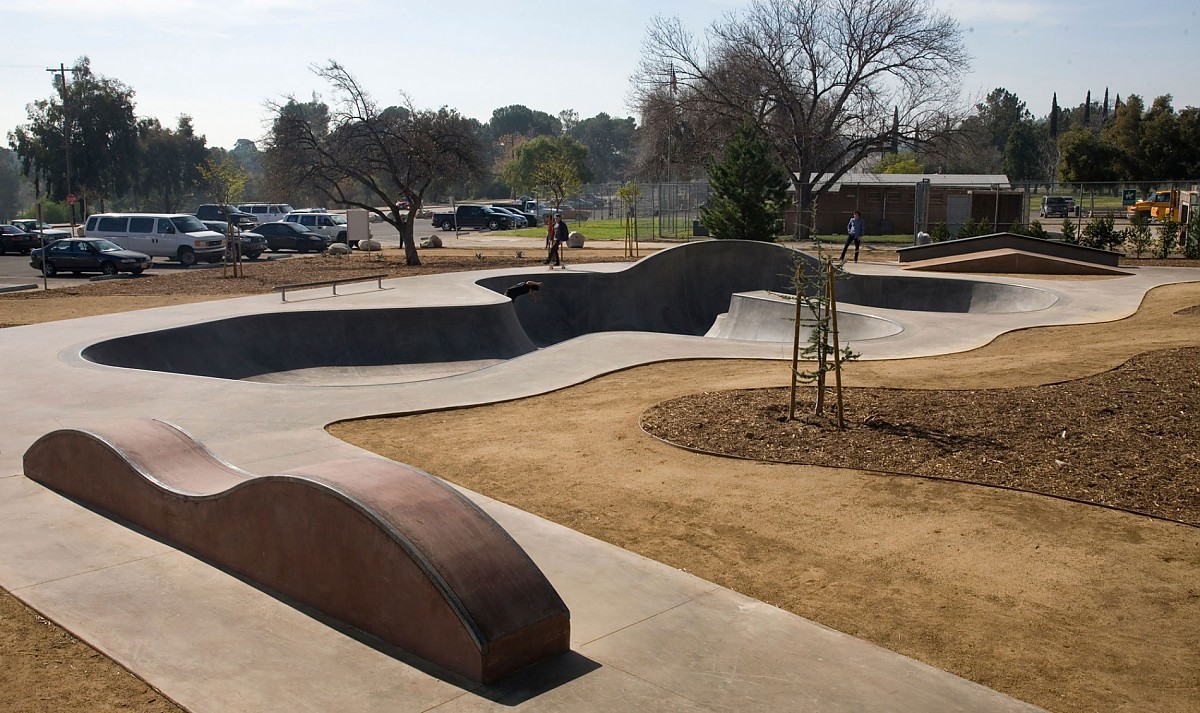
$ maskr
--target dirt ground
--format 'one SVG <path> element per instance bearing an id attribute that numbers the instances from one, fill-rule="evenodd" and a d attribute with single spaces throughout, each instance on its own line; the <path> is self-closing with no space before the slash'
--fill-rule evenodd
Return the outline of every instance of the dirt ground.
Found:
<path id="1" fill-rule="evenodd" d="M 943 357 L 848 364 L 846 375 L 853 435 L 774 458 L 828 463 L 820 465 L 733 459 L 683 450 L 645 434 L 642 422 L 693 435 L 712 429 L 734 435 L 700 445 L 737 454 L 779 439 L 764 428 L 731 422 L 754 411 L 735 390 L 783 386 L 788 380 L 787 364 L 755 361 L 685 361 L 638 367 L 532 399 L 471 409 L 333 424 L 334 435 L 526 510 L 1054 711 L 1193 711 L 1200 696 L 1200 528 L 1058 498 L 955 481 L 997 481 L 1028 488 L 1153 511 L 1158 492 L 1163 514 L 1196 523 L 1200 478 L 1194 423 L 1200 338 L 1200 283 L 1157 288 L 1133 317 L 1113 323 L 1030 329 L 1002 336 L 984 348 Z M 0 596 L 0 710 L 175 710 L 160 695 L 111 662 L 34 615 L 5 593 Z M 1 297 L 0 322 L 16 324 L 184 299 L 235 294 L 200 284 L 162 294 L 91 294 Z M 873 453 L 899 444 L 912 451 L 907 466 L 892 454 L 882 463 Z M 702 418 L 696 404 L 670 401 L 710 393 Z M 777 417 L 776 394 L 768 397 L 767 421 Z M 812 440 L 812 434 L 792 429 L 786 438 Z M 946 480 L 898 474 L 932 472 Z M 1101 483 L 1110 488 L 1091 494 L 1080 492 Z M 905 400 L 886 411 L 890 395 Z M 833 460 L 812 461 L 814 449 Z M 549 430 L 555 447 L 543 447 Z"/>

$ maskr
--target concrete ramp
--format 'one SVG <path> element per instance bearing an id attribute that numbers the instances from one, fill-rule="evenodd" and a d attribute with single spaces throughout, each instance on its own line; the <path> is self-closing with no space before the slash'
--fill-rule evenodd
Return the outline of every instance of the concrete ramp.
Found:
<path id="1" fill-rule="evenodd" d="M 909 270 L 973 273 L 1071 275 L 1093 275 L 1124 276 L 1132 273 L 1097 263 L 1035 253 L 1009 248 L 1001 248 L 967 254 L 930 258 L 904 264 L 903 268 Z"/>
<path id="2" fill-rule="evenodd" d="M 566 606 L 537 566 L 499 524 L 460 493 L 426 473 L 383 459 L 347 459 L 312 465 L 279 475 L 256 476 L 222 462 L 180 429 L 158 420 L 128 419 L 85 430 L 63 429 L 44 435 L 24 453 L 24 474 L 30 479 L 140 527 L 180 547 L 471 680 L 488 683 L 569 649 L 570 617 Z"/>
<path id="3" fill-rule="evenodd" d="M 729 312 L 719 316 L 705 336 L 717 338 L 790 343 L 794 340 L 795 301 L 791 296 L 761 291 L 735 294 L 732 299 Z M 900 333 L 903 327 L 893 321 L 880 317 L 856 312 L 843 305 L 838 310 L 838 324 L 839 340 L 843 343 L 880 338 Z M 801 341 L 805 343 L 816 322 L 811 310 L 801 305 Z"/>

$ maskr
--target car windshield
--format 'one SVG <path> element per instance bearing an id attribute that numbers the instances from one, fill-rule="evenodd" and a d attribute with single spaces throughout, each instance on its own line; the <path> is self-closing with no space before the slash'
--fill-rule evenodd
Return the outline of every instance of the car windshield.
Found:
<path id="1" fill-rule="evenodd" d="M 312 232 L 308 227 L 298 223 L 286 223 L 293 227 L 296 231 L 304 233 Z"/>
<path id="2" fill-rule="evenodd" d="M 176 216 L 171 218 L 171 222 L 180 232 L 187 233 L 202 232 L 208 230 L 200 220 L 193 216 Z"/>
<path id="3" fill-rule="evenodd" d="M 343 216 L 335 214 L 331 214 L 329 217 L 330 221 L 339 226 L 346 225 L 347 221 Z"/>
<path id="4" fill-rule="evenodd" d="M 101 252 L 113 252 L 123 250 L 120 246 L 110 241 L 101 239 L 93 241 L 93 245 Z"/>
<path id="5" fill-rule="evenodd" d="M 292 206 L 287 204 L 283 204 L 279 206 L 280 212 L 285 213 L 290 213 L 295 211 Z"/>
<path id="6" fill-rule="evenodd" d="M 243 212 L 238 210 L 235 206 L 231 205 L 221 205 L 221 210 L 227 213 L 238 213 Z"/>

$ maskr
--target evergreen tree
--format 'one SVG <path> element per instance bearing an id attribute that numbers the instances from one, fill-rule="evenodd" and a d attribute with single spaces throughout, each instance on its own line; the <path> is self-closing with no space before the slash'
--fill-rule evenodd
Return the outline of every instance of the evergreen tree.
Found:
<path id="1" fill-rule="evenodd" d="M 1091 93 L 1089 89 L 1087 93 L 1085 102 L 1083 122 L 1085 127 L 1090 128 L 1091 106 Z"/>
<path id="2" fill-rule="evenodd" d="M 1104 97 L 1102 110 L 1101 121 L 1102 125 L 1107 122 L 1109 114 L 1109 90 L 1106 86 Z"/>
<path id="3" fill-rule="evenodd" d="M 1059 108 L 1057 102 L 1056 91 L 1053 96 L 1050 117 L 1050 134 L 1052 138 L 1056 139 L 1058 135 L 1058 128 Z"/>
<path id="4" fill-rule="evenodd" d="M 782 215 L 789 185 L 786 175 L 772 160 L 769 146 L 758 134 L 754 124 L 746 122 L 728 144 L 722 162 L 709 164 L 708 173 L 713 193 L 706 205 L 701 209 L 701 221 L 713 237 L 720 239 L 741 239 L 774 242 L 777 223 Z"/>

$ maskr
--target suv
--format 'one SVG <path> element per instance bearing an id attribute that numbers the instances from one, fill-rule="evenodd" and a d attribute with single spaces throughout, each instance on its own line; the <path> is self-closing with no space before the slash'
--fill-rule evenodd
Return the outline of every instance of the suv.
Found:
<path id="1" fill-rule="evenodd" d="M 288 214 L 283 220 L 289 223 L 297 223 L 306 227 L 315 232 L 330 238 L 336 242 L 347 244 L 352 248 L 357 248 L 358 241 L 348 242 L 347 222 L 344 216 L 338 214 L 307 212 L 296 211 Z"/>
<path id="2" fill-rule="evenodd" d="M 28 233 L 39 233 L 45 240 L 47 244 L 58 239 L 72 237 L 69 230 L 53 228 L 49 224 L 41 223 L 34 219 L 15 219 L 10 221 L 11 225 L 15 226 Z"/>
<path id="3" fill-rule="evenodd" d="M 249 228 L 257 224 L 258 220 L 251 214 L 239 210 L 232 205 L 210 204 L 201 204 L 195 214 L 200 221 L 213 221 L 230 222 L 239 228 Z"/>
<path id="4" fill-rule="evenodd" d="M 1040 217 L 1061 217 L 1065 218 L 1074 213 L 1075 209 L 1074 202 L 1074 198 L 1070 196 L 1043 196 L 1041 204 Z"/>
<path id="5" fill-rule="evenodd" d="M 291 205 L 284 203 L 247 203 L 236 206 L 239 210 L 252 215 L 258 223 L 273 222 L 283 220 L 286 215 L 294 211 Z"/>

